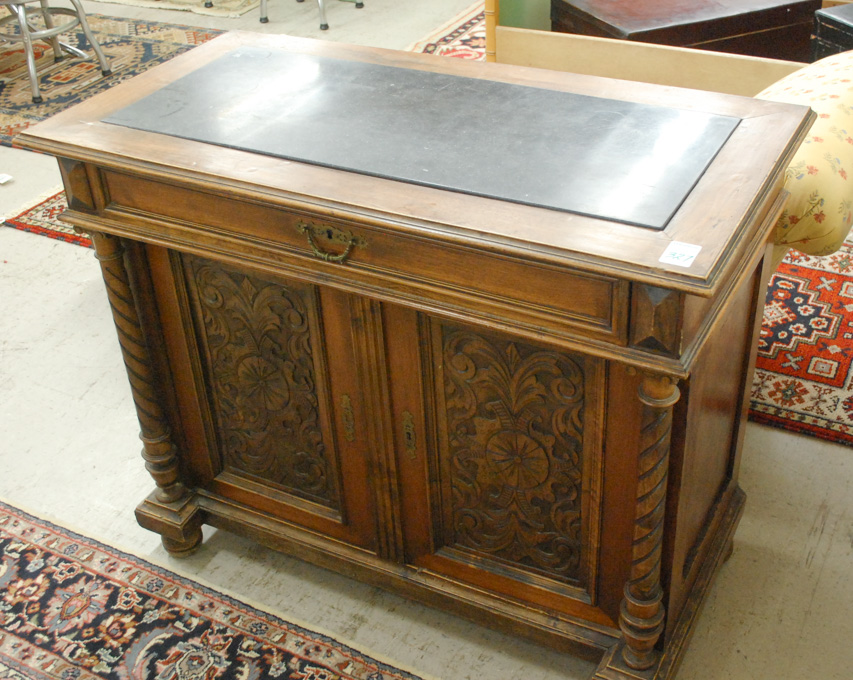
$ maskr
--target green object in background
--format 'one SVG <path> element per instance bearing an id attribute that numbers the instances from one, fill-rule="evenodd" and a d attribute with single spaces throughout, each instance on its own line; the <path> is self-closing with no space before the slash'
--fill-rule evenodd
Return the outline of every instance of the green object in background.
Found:
<path id="1" fill-rule="evenodd" d="M 506 26 L 544 30 L 550 30 L 551 26 L 550 15 L 550 0 L 499 0 L 499 25 Z"/>

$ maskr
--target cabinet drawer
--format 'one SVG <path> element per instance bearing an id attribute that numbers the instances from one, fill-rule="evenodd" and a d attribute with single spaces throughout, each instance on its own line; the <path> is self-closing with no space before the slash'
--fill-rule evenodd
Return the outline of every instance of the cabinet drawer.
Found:
<path id="1" fill-rule="evenodd" d="M 625 345 L 628 286 L 616 277 L 605 276 L 480 246 L 471 240 L 471 234 L 455 235 L 447 231 L 410 228 L 397 230 L 357 217 L 345 220 L 332 215 L 264 204 L 256 200 L 224 196 L 160 183 L 110 171 L 104 177 L 109 198 L 106 215 L 120 213 L 124 230 L 138 223 L 146 239 L 156 238 L 169 247 L 223 257 L 238 262 L 261 262 L 281 270 L 362 293 L 373 294 L 398 302 L 428 306 L 440 312 L 524 326 L 538 333 L 561 337 L 580 335 Z"/>

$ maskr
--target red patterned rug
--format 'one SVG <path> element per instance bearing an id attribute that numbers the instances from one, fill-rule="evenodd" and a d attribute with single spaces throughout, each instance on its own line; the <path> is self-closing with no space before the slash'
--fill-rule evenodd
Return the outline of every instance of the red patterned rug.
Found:
<path id="1" fill-rule="evenodd" d="M 417 676 L 390 666 L 345 645 L 261 611 L 163 569 L 0 503 L 0 678 L 12 680 L 156 679 L 210 680 L 214 678 L 280 678 L 284 680 L 420 680 Z"/>
<path id="2" fill-rule="evenodd" d="M 485 60 L 485 17 L 483 4 L 479 3 L 462 12 L 426 38 L 410 46 L 409 51 L 475 60 Z"/>
<path id="3" fill-rule="evenodd" d="M 759 344 L 759 353 L 751 398 L 750 416 L 755 421 L 853 446 L 853 370 L 853 238 L 852 234 L 837 253 L 823 257 L 810 257 L 792 250 L 772 278 L 768 289 Z"/>
<path id="4" fill-rule="evenodd" d="M 77 234 L 72 228 L 58 220 L 67 207 L 67 202 L 64 190 L 59 192 L 41 201 L 19 214 L 4 220 L 3 225 L 24 231 L 84 246 L 91 247 L 91 241 L 88 237 Z"/>

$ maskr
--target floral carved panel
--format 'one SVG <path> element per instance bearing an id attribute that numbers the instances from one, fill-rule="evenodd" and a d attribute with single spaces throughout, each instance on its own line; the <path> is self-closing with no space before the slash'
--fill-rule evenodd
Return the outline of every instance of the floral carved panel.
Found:
<path id="1" fill-rule="evenodd" d="M 569 355 L 460 328 L 442 325 L 440 339 L 442 358 L 443 414 L 447 452 L 443 468 L 444 488 L 449 490 L 449 500 L 444 500 L 447 545 L 488 559 L 574 584 L 582 577 L 582 521 L 584 373 L 581 365 Z"/>
<path id="2" fill-rule="evenodd" d="M 311 318 L 318 313 L 315 291 L 312 286 L 292 282 L 285 285 L 235 271 L 201 258 L 187 257 L 188 286 L 194 303 L 197 331 L 210 387 L 210 405 L 215 419 L 224 468 L 333 509 L 339 508 L 336 462 L 324 438 L 317 384 L 318 358 L 312 345 Z"/>

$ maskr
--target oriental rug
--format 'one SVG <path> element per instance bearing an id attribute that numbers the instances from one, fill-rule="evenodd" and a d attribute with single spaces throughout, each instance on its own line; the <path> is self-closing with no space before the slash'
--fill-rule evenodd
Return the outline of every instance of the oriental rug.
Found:
<path id="1" fill-rule="evenodd" d="M 409 51 L 474 60 L 485 60 L 485 19 L 483 3 L 478 3 L 459 14 L 427 37 L 409 46 Z"/>
<path id="2" fill-rule="evenodd" d="M 211 680 L 215 678 L 280 678 L 284 680 L 419 680 L 418 676 L 393 667 L 326 636 L 315 633 L 135 557 L 0 503 L 0 678 L 18 680 L 157 679 Z"/>
<path id="3" fill-rule="evenodd" d="M 768 288 L 760 335 L 756 372 L 751 395 L 750 417 L 755 421 L 853 446 L 853 290 L 853 233 L 835 254 L 816 258 L 791 250 L 771 280 Z"/>
<path id="4" fill-rule="evenodd" d="M 97 60 L 91 59 L 67 58 L 54 63 L 52 49 L 45 43 L 38 41 L 34 44 L 37 60 L 37 71 L 44 101 L 38 105 L 33 103 L 23 52 L 12 44 L 0 45 L 0 144 L 12 146 L 16 135 L 28 127 L 75 104 L 176 56 L 222 33 L 222 31 L 148 21 L 93 15 L 87 15 L 90 24 L 111 63 L 112 75 L 102 77 Z M 84 34 L 79 30 L 64 35 L 63 39 L 89 53 L 90 48 Z"/>
<path id="5" fill-rule="evenodd" d="M 261 0 L 211 0 L 211 7 L 206 6 L 205 0 L 96 0 L 103 2 L 139 7 L 180 11 L 187 11 L 202 15 L 221 17 L 237 17 L 259 7 Z"/>
<path id="6" fill-rule="evenodd" d="M 76 233 L 73 228 L 65 224 L 58 219 L 68 206 L 64 191 L 59 191 L 38 202 L 33 206 L 16 215 L 10 217 L 4 221 L 3 225 L 24 231 L 84 246 L 91 247 L 91 240 L 87 237 Z"/>

